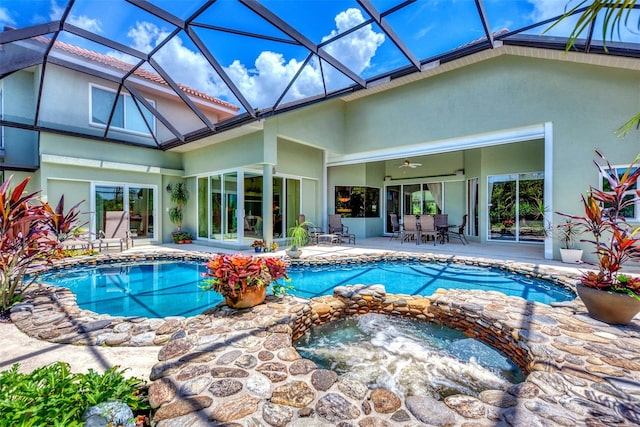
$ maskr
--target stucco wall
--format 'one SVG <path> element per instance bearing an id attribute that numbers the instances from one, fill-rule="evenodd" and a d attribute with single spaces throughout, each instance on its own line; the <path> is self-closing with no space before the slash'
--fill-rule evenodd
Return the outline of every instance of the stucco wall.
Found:
<path id="1" fill-rule="evenodd" d="M 54 65 L 49 65 L 44 80 L 40 118 L 41 123 L 60 127 L 100 136 L 104 135 L 104 128 L 90 124 L 91 105 L 90 84 L 116 91 L 118 86 L 112 82 Z M 163 93 L 149 90 L 141 85 L 136 88 L 146 99 L 155 103 L 155 108 L 173 124 L 179 132 L 186 133 L 205 126 L 203 122 L 175 96 L 168 96 Z M 108 136 L 121 140 L 132 141 L 155 147 L 157 143 L 149 136 L 144 136 L 112 129 Z M 156 133 L 159 140 L 164 141 L 176 138 L 160 121 L 156 119 Z M 212 122 L 217 122 L 217 116 L 209 109 L 199 106 Z M 122 94 L 129 93 L 123 89 Z"/>
<path id="2" fill-rule="evenodd" d="M 185 174 L 189 175 L 206 174 L 214 171 L 218 171 L 247 166 L 254 166 L 263 161 L 262 148 L 262 133 L 254 133 L 216 144 L 185 153 L 184 156 Z"/>

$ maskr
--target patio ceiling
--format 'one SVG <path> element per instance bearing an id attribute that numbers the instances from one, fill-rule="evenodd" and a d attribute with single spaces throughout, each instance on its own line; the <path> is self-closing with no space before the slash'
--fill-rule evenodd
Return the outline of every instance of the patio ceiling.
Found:
<path id="1" fill-rule="evenodd" d="M 551 30 L 546 31 L 562 15 L 562 10 L 550 17 L 515 19 L 524 12 L 515 7 L 530 4 L 527 0 L 511 0 L 508 4 L 486 0 L 447 2 L 384 0 L 299 1 L 257 0 L 220 1 L 65 0 L 55 12 L 39 10 L 56 2 L 32 2 L 33 17 L 49 16 L 52 20 L 29 26 L 16 25 L 0 33 L 0 80 L 22 70 L 42 65 L 35 108 L 20 117 L 0 116 L 0 125 L 33 130 L 45 130 L 131 144 L 109 131 L 111 119 L 102 135 L 86 134 L 82 130 L 40 120 L 44 84 L 52 64 L 108 80 L 130 94 L 138 111 L 154 114 L 157 124 L 172 136 L 163 139 L 150 127 L 154 142 L 137 144 L 166 150 L 292 109 L 362 90 L 503 44 L 564 50 L 567 38 L 583 8 Z M 640 38 L 631 31 L 618 32 L 603 46 L 600 17 L 573 48 L 579 52 L 638 58 L 640 54 Z M 136 89 L 144 79 L 163 84 L 167 92 L 177 98 L 196 119 L 191 129 L 156 110 Z M 213 123 L 201 109 L 204 102 L 228 111 L 223 120 Z M 640 13 L 637 5 L 627 21 L 637 24 Z M 10 12 L 15 0 L 6 0 Z"/>

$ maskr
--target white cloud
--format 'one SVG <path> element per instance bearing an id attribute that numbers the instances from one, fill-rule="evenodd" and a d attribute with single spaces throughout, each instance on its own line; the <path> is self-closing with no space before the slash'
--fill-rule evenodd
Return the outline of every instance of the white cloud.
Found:
<path id="1" fill-rule="evenodd" d="M 16 22 L 11 16 L 8 9 L 0 7 L 0 24 L 4 26 L 4 25 L 15 26 Z"/>
<path id="2" fill-rule="evenodd" d="M 91 18 L 84 15 L 77 16 L 77 15 L 70 14 L 67 19 L 69 23 L 76 26 L 95 33 L 102 33 L 102 28 L 101 23 L 99 19 Z M 51 0 L 51 7 L 49 17 L 52 21 L 61 19 L 64 9 L 57 4 L 55 0 Z"/>
<path id="3" fill-rule="evenodd" d="M 372 26 L 368 25 L 361 29 L 326 46 L 325 50 L 357 73 L 361 73 L 365 69 L 371 65 L 370 61 L 375 55 L 377 49 L 385 40 L 384 34 L 373 31 Z M 365 20 L 359 9 L 351 8 L 337 15 L 335 19 L 337 30 L 334 30 L 322 39 L 323 42 L 344 32 L 352 28 L 361 23 Z"/>
<path id="4" fill-rule="evenodd" d="M 254 108 L 262 108 L 272 105 L 276 101 L 298 70 L 302 63 L 296 58 L 286 59 L 282 53 L 270 51 L 262 51 L 251 65 L 243 63 L 237 58 L 229 64 L 223 64 L 225 71 Z M 180 38 L 175 37 L 153 56 L 170 75 L 176 81 L 217 97 L 236 103 L 235 98 L 202 55 L 185 46 Z M 375 32 L 368 26 L 325 47 L 325 50 L 356 73 L 360 73 L 370 66 L 377 49 L 384 41 L 384 35 Z M 304 69 L 286 97 L 288 101 L 321 94 L 323 90 L 321 70 L 317 61 L 311 61 Z M 127 33 L 133 42 L 133 47 L 147 53 L 168 36 L 167 32 L 148 22 L 139 22 Z M 336 29 L 326 36 L 324 40 L 365 21 L 358 9 L 350 9 L 335 16 Z M 323 71 L 327 81 L 332 79 L 335 86 L 337 78 L 342 78 L 338 73 L 325 67 Z"/>

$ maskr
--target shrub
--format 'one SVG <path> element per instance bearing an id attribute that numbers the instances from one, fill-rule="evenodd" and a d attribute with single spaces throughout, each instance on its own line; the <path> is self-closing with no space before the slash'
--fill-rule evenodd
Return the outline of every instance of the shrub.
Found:
<path id="1" fill-rule="evenodd" d="M 55 210 L 45 202 L 41 202 L 37 197 L 39 192 L 26 193 L 25 190 L 30 178 L 25 179 L 13 188 L 11 186 L 11 176 L 0 185 L 0 311 L 6 311 L 34 281 L 38 276 L 38 268 L 42 267 L 57 255 L 59 240 L 58 235 L 66 235 L 73 232 L 77 219 L 76 205 L 70 209 L 68 214 L 64 214 L 64 202 L 62 197 Z M 31 278 L 28 282 L 22 283 L 28 269 Z"/>
<path id="2" fill-rule="evenodd" d="M 91 370 L 84 374 L 72 373 L 68 364 L 64 362 L 57 362 L 37 369 L 27 374 L 18 372 L 19 364 L 14 364 L 11 369 L 0 373 L 0 427 L 9 426 L 62 426 L 69 427 L 82 425 L 81 416 L 87 408 L 103 402 L 117 400 L 127 404 L 134 412 L 150 408 L 143 394 L 140 393 L 143 381 L 136 378 L 125 378 L 123 374 L 125 370 L 114 367 L 101 374 Z"/>

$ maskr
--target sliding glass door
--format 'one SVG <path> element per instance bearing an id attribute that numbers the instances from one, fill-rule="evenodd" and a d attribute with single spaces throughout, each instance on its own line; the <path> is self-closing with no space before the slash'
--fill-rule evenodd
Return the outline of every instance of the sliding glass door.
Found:
<path id="1" fill-rule="evenodd" d="M 488 213 L 489 219 L 488 240 L 528 242 L 543 243 L 546 234 L 543 202 L 544 198 L 544 176 L 542 172 L 500 175 L 488 177 L 488 186 L 489 202 Z"/>
<path id="2" fill-rule="evenodd" d="M 155 188 L 134 184 L 95 184 L 93 192 L 93 212 L 95 212 L 95 219 L 92 230 L 96 235 L 105 230 L 105 220 L 107 212 L 126 212 L 128 216 L 130 236 L 134 239 L 155 239 L 154 229 L 155 207 Z"/>
<path id="3" fill-rule="evenodd" d="M 263 176 L 253 171 L 238 171 L 198 178 L 198 237 L 214 240 L 233 241 L 240 243 L 250 242 L 256 239 L 263 239 L 263 220 L 264 216 L 263 195 Z M 282 238 L 286 236 L 287 231 L 297 220 L 300 213 L 301 199 L 301 180 L 297 178 L 287 178 L 276 176 L 272 180 L 273 192 L 272 206 L 273 224 L 273 238 Z"/>

